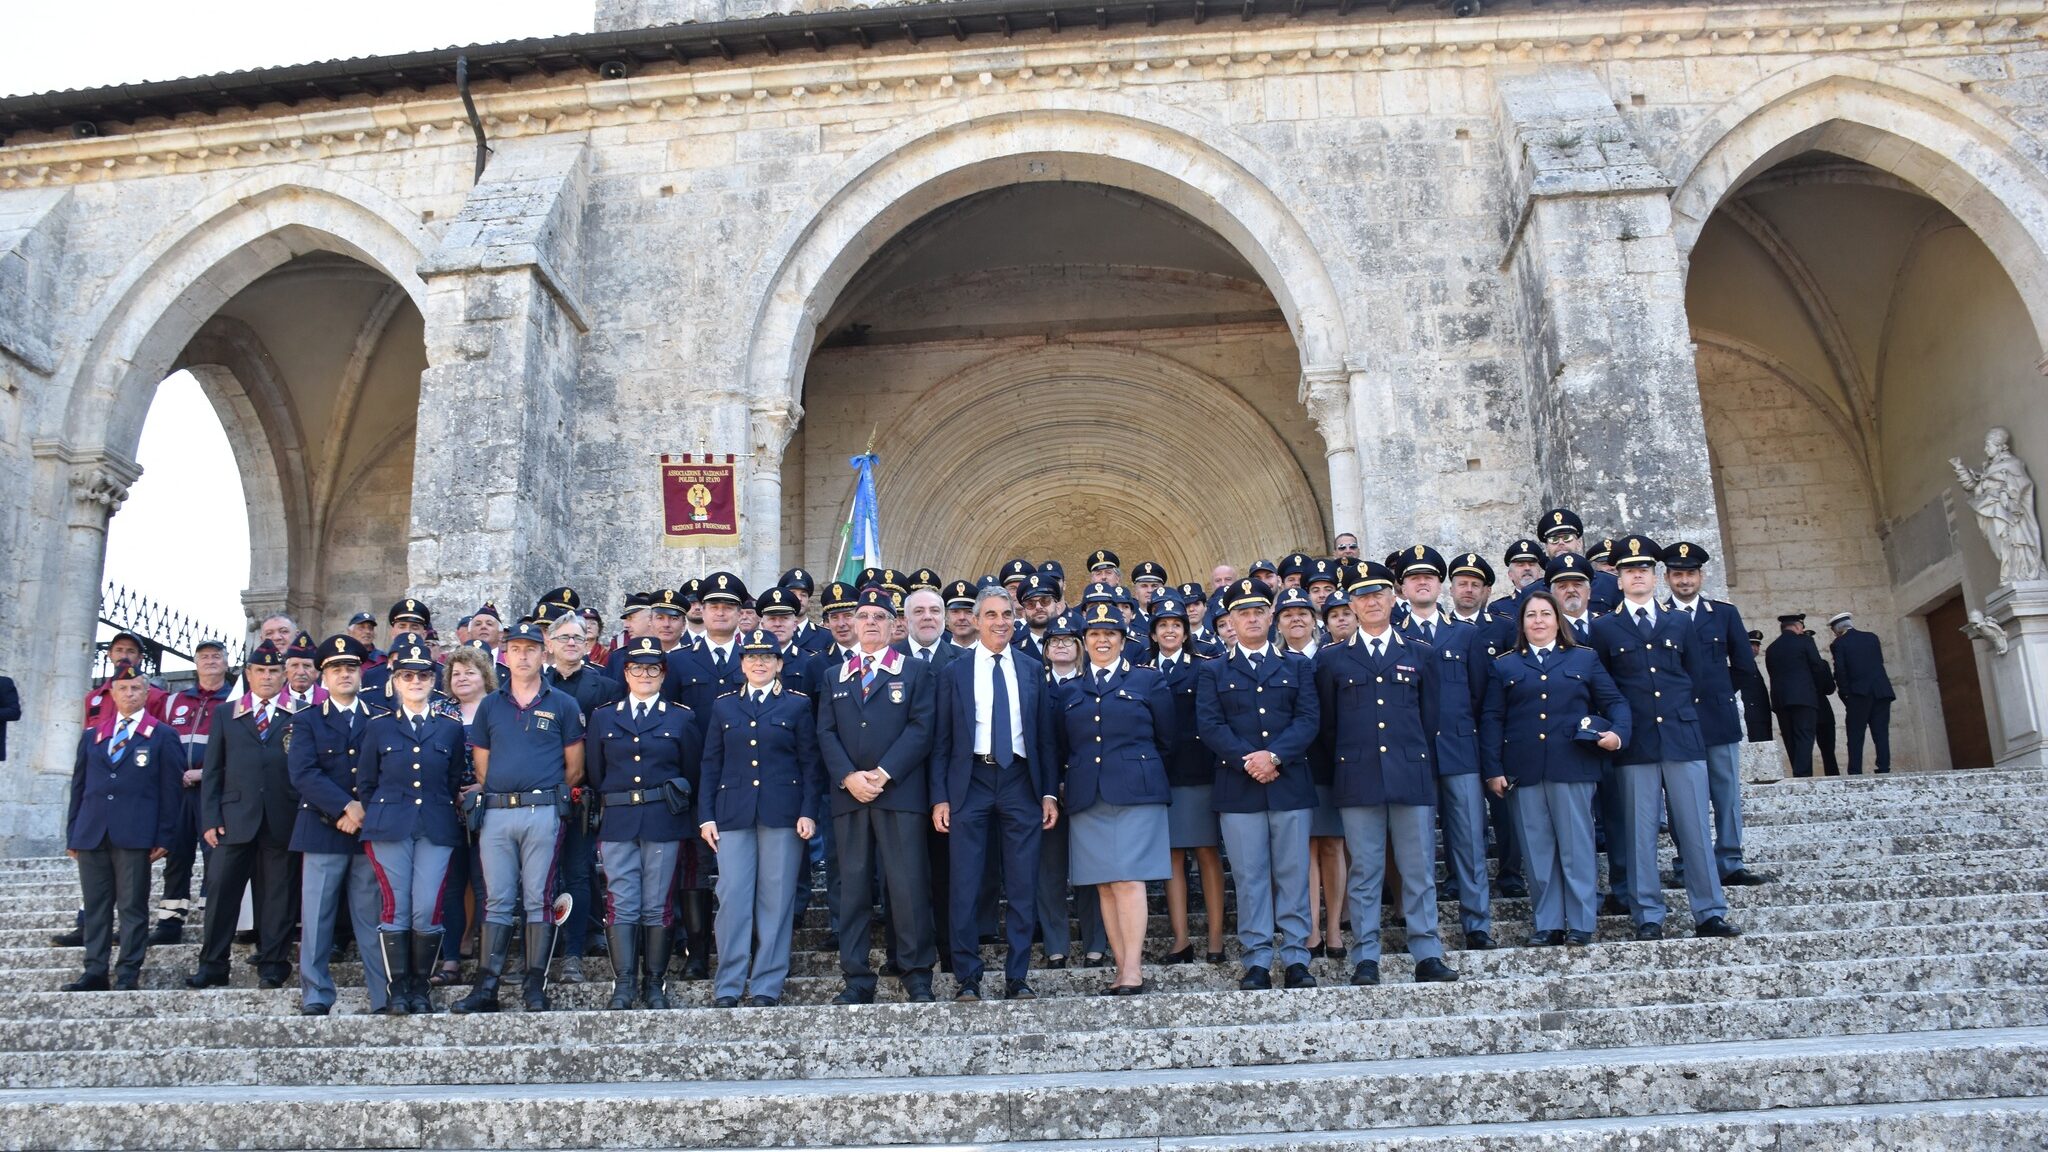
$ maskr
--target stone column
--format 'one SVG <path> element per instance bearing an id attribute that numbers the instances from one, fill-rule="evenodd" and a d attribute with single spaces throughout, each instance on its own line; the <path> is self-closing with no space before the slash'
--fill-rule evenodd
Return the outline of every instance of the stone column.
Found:
<path id="1" fill-rule="evenodd" d="M 756 399 L 749 411 L 751 458 L 747 461 L 744 512 L 742 518 L 742 578 L 756 595 L 770 587 L 780 573 L 782 501 L 783 496 L 782 473 L 785 452 L 803 417 L 801 406 L 785 396 Z"/>
<path id="2" fill-rule="evenodd" d="M 1984 615 L 2004 636 L 1988 631 L 1979 635 L 1989 645 L 1981 665 L 1989 674 L 1988 689 L 1993 701 L 1998 767 L 2048 767 L 2048 581 L 2034 580 L 1999 585 L 1985 600 Z"/>
<path id="3" fill-rule="evenodd" d="M 4 774 L 5 802 L 0 804 L 0 842 L 13 850 L 57 845 L 70 771 L 78 739 L 80 709 L 91 680 L 108 526 L 142 472 L 139 464 L 103 447 L 80 449 L 58 440 L 37 440 L 31 446 L 45 482 L 64 494 L 62 533 L 51 533 L 40 566 L 42 587 L 37 610 L 54 624 L 51 648 L 36 662 L 49 670 L 40 676 L 16 676 L 24 708 L 24 721 L 15 727 Z"/>
<path id="4" fill-rule="evenodd" d="M 446 620 L 491 599 L 507 614 L 524 610 L 536 594 L 575 567 L 570 522 L 573 399 L 580 362 L 580 336 L 588 327 L 571 274 L 577 268 L 587 148 L 582 138 L 506 142 L 420 271 L 429 288 L 424 314 L 428 369 L 422 373 L 408 559 L 409 589 Z"/>
<path id="5" fill-rule="evenodd" d="M 1512 184 L 1506 265 L 1518 285 L 1532 423 L 1544 499 L 1573 507 L 1599 532 L 1640 531 L 1658 538 L 1716 539 L 1718 528 L 1684 294 L 1684 273 L 1672 235 L 1669 180 L 1650 164 L 1596 76 L 1579 66 L 1557 66 L 1500 80 L 1498 110 L 1507 171 Z"/>
<path id="6" fill-rule="evenodd" d="M 1299 385 L 1298 398 L 1317 427 L 1325 446 L 1330 490 L 1331 533 L 1353 532 L 1364 539 L 1364 500 L 1355 426 L 1352 421 L 1353 403 L 1352 374 L 1343 369 L 1305 369 Z"/>

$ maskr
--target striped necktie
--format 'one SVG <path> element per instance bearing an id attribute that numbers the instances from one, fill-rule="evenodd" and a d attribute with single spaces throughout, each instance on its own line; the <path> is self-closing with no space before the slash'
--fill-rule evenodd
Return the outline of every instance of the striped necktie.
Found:
<path id="1" fill-rule="evenodd" d="M 260 741 L 267 741 L 267 736 L 270 724 L 270 706 L 267 702 L 259 705 L 256 723 L 257 732 Z"/>
<path id="2" fill-rule="evenodd" d="M 119 763 L 125 754 L 125 750 L 131 734 L 132 719 L 123 718 L 118 725 L 113 739 L 109 747 L 109 757 L 112 762 Z"/>

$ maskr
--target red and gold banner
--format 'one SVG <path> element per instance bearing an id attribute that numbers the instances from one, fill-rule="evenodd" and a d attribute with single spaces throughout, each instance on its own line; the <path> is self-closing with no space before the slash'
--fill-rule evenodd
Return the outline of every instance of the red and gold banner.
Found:
<path id="1" fill-rule="evenodd" d="M 735 454 L 662 454 L 660 468 L 664 522 L 662 541 L 668 547 L 736 545 L 739 538 L 739 517 Z"/>

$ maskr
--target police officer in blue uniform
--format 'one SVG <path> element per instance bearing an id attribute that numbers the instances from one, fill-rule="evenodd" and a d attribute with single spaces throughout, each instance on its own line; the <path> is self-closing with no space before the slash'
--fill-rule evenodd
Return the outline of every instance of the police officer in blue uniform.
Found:
<path id="1" fill-rule="evenodd" d="M 186 759 L 175 730 L 145 711 L 150 687 L 136 664 L 119 664 L 105 686 L 113 704 L 100 724 L 81 733 L 72 775 L 67 816 L 67 852 L 78 864 L 82 894 L 83 974 L 62 987 L 65 992 L 109 990 L 109 961 L 118 917 L 120 948 L 112 988 L 136 990 L 147 947 L 151 863 L 167 854 L 183 810 L 182 780 Z"/>
<path id="2" fill-rule="evenodd" d="M 1590 945 L 1597 929 L 1597 867 L 1591 809 L 1606 755 L 1620 750 L 1632 733 L 1629 706 L 1591 647 L 1579 645 L 1572 630 L 1563 626 L 1558 601 L 1549 591 L 1535 591 L 1520 599 L 1517 641 L 1493 660 L 1480 715 L 1479 752 L 1488 790 L 1509 798 L 1529 857 L 1533 928 L 1530 946 Z"/>
<path id="3" fill-rule="evenodd" d="M 1495 600 L 1489 607 L 1490 614 L 1510 628 L 1518 615 L 1518 598 L 1527 590 L 1541 590 L 1547 586 L 1545 582 L 1549 556 L 1544 546 L 1536 540 L 1521 538 L 1512 542 L 1503 552 L 1503 565 L 1511 590 L 1508 595 Z"/>
<path id="4" fill-rule="evenodd" d="M 360 743 L 355 782 L 364 810 L 359 836 L 379 897 L 377 937 L 389 980 L 387 1001 L 393 1014 L 436 1012 L 428 981 L 443 940 L 442 915 L 446 882 L 454 854 L 468 849 L 457 801 L 472 772 L 462 721 L 438 708 L 433 697 L 437 670 L 429 650 L 420 642 L 394 646 L 387 658 L 392 684 L 391 712 L 374 717 Z"/>
<path id="5" fill-rule="evenodd" d="M 807 571 L 799 567 L 785 571 L 776 584 L 794 596 L 798 620 L 793 640 L 797 647 L 808 653 L 822 653 L 831 647 L 832 637 L 828 630 L 810 620 L 805 613 L 816 591 L 814 579 Z"/>
<path id="6" fill-rule="evenodd" d="M 1470 551 L 1450 558 L 1448 583 L 1451 602 L 1446 611 L 1450 618 L 1478 630 L 1489 661 L 1513 645 L 1516 633 L 1513 619 L 1499 619 L 1489 613 L 1488 604 L 1496 577 L 1491 566 L 1479 553 Z M 1488 790 L 1486 798 L 1498 864 L 1494 879 L 1499 896 L 1520 898 L 1530 895 L 1523 876 L 1523 856 L 1510 801 Z"/>
<path id="7" fill-rule="evenodd" d="M 1421 640 L 1434 648 L 1439 687 L 1438 704 L 1439 727 L 1435 739 L 1439 816 L 1443 831 L 1445 860 L 1453 894 L 1458 901 L 1466 949 L 1492 950 L 1489 879 L 1486 864 L 1486 810 L 1477 746 L 1477 721 L 1491 658 L 1484 636 L 1476 628 L 1447 618 L 1437 603 L 1447 568 L 1441 554 L 1427 545 L 1414 545 L 1402 553 L 1402 565 L 1395 573 L 1412 609 L 1400 627 L 1405 635 Z"/>
<path id="8" fill-rule="evenodd" d="M 1568 553 L 1583 555 L 1584 543 L 1584 526 L 1579 516 L 1570 509 L 1560 507 L 1547 510 L 1537 520 L 1536 528 L 1550 559 Z M 1590 605 L 1594 611 L 1603 614 L 1612 612 L 1622 597 L 1615 575 L 1592 565 L 1590 580 Z"/>
<path id="9" fill-rule="evenodd" d="M 1723 885 L 1749 886 L 1766 882 L 1767 877 L 1746 868 L 1743 864 L 1740 761 L 1743 733 L 1737 685 L 1758 671 L 1744 624 L 1735 605 L 1701 595 L 1702 568 L 1711 558 L 1705 549 L 1687 540 L 1664 547 L 1665 582 L 1670 596 L 1664 607 L 1689 620 L 1703 651 L 1704 677 L 1697 687 L 1701 738 L 1706 746 L 1709 797 L 1713 811 L 1714 855 Z M 1674 869 L 1682 887 L 1683 860 Z"/>
<path id="10" fill-rule="evenodd" d="M 1060 608 L 1063 590 L 1057 580 L 1047 573 L 1033 572 L 1024 577 L 1017 585 L 1014 593 L 1018 600 L 1020 611 L 1013 633 L 1012 646 L 1035 661 L 1044 663 L 1043 639 L 1045 631 Z"/>
<path id="11" fill-rule="evenodd" d="M 508 630 L 502 650 L 510 676 L 500 690 L 484 699 L 470 727 L 474 771 L 482 790 L 477 801 L 483 809 L 477 848 L 487 893 L 478 978 L 470 994 L 453 1007 L 457 1013 L 497 1011 L 499 987 L 523 904 L 526 977 L 522 994 L 528 1012 L 548 1009 L 545 985 L 558 922 L 552 883 L 568 792 L 583 781 L 585 752 L 581 710 L 573 698 L 541 681 L 544 636 L 529 622 Z"/>
<path id="12" fill-rule="evenodd" d="M 1208 935 L 1206 961 L 1215 965 L 1224 959 L 1223 944 L 1225 883 L 1220 850 L 1222 829 L 1212 803 L 1216 759 L 1200 738 L 1196 701 L 1200 666 L 1210 658 L 1196 655 L 1189 645 L 1188 613 L 1177 591 L 1154 601 L 1150 622 L 1155 649 L 1149 666 L 1157 670 L 1173 702 L 1175 722 L 1164 748 L 1170 790 L 1169 831 L 1172 865 L 1167 882 L 1168 912 L 1175 945 L 1161 960 L 1170 965 L 1193 963 L 1196 951 L 1189 936 L 1187 856 L 1192 853 L 1201 872 Z"/>
<path id="13" fill-rule="evenodd" d="M 592 712 L 586 754 L 587 790 L 602 805 L 597 848 L 607 881 L 607 935 L 615 981 L 608 1008 L 630 1009 L 638 1000 L 654 1010 L 669 1007 L 663 983 L 673 954 L 674 911 L 671 896 L 684 842 L 690 840 L 703 740 L 700 722 L 688 707 L 662 698 L 666 658 L 657 639 L 645 636 L 629 644 L 625 658 L 626 696 Z"/>
<path id="14" fill-rule="evenodd" d="M 877 586 L 860 592 L 854 618 L 856 633 L 853 653 L 828 673 L 818 713 L 818 742 L 832 801 L 832 832 L 840 873 L 838 929 L 841 965 L 847 985 L 834 1002 L 867 1003 L 874 999 L 876 977 L 868 955 L 875 862 L 887 891 L 888 919 L 905 992 L 914 1003 L 932 1000 L 931 971 L 937 960 L 926 832 L 930 820 L 928 773 L 935 699 L 931 669 L 891 648 L 890 630 L 897 613 L 892 595 Z"/>
<path id="15" fill-rule="evenodd" d="M 1673 837 L 1686 864 L 1687 891 L 1698 936 L 1728 937 L 1740 934 L 1725 918 L 1726 904 L 1710 841 L 1705 747 L 1698 723 L 1698 686 L 1707 679 L 1704 652 L 1689 621 L 1655 602 L 1655 576 L 1662 550 L 1648 537 L 1632 534 L 1617 539 L 1614 558 L 1624 599 L 1614 612 L 1592 623 L 1592 645 L 1629 704 L 1634 727 L 1628 744 L 1615 756 L 1621 769 L 1632 922 L 1637 940 L 1661 939 L 1665 907 L 1657 864 L 1658 826 L 1667 801 Z"/>
<path id="16" fill-rule="evenodd" d="M 784 658 L 776 637 L 759 629 L 739 639 L 745 686 L 714 701 L 705 739 L 701 793 L 694 808 L 700 837 L 718 855 L 717 969 L 713 991 L 715 1008 L 737 1007 L 744 992 L 750 1007 L 773 1007 L 779 1003 L 789 968 L 796 884 L 803 872 L 804 842 L 815 836 L 824 790 L 823 771 L 816 752 L 814 710 L 808 697 L 784 687 L 778 677 Z"/>
<path id="17" fill-rule="evenodd" d="M 1409 949 L 1418 982 L 1449 982 L 1458 977 L 1442 960 L 1434 879 L 1434 806 L 1437 796 L 1435 735 L 1440 729 L 1438 654 L 1427 643 L 1401 634 L 1393 625 L 1394 576 L 1386 566 L 1367 561 L 1348 593 L 1360 630 L 1317 662 L 1316 679 L 1324 721 L 1322 732 L 1334 764 L 1334 783 L 1351 861 L 1349 897 L 1353 927 L 1353 986 L 1379 983 L 1381 897 L 1389 844 L 1401 878 L 1401 898 Z"/>
<path id="18" fill-rule="evenodd" d="M 1063 818 L 1041 833 L 1036 909 L 1038 935 L 1047 969 L 1067 968 L 1074 923 L 1078 923 L 1083 955 L 1082 966 L 1102 967 L 1108 946 L 1099 900 L 1090 892 L 1075 900 L 1069 881 L 1070 862 L 1069 821 Z M 1078 677 L 1088 663 L 1080 651 L 1082 630 L 1079 609 L 1054 616 L 1044 636 L 1047 658 L 1044 664 L 1046 683 L 1057 701 L 1060 686 Z M 1062 651 L 1072 660 L 1063 668 L 1053 657 Z"/>
<path id="19" fill-rule="evenodd" d="M 1272 595 L 1258 582 L 1247 578 L 1231 585 L 1225 602 L 1237 637 L 1227 655 L 1202 664 L 1198 671 L 1196 710 L 1200 740 L 1215 758 L 1212 801 L 1235 879 L 1238 931 L 1245 969 L 1238 986 L 1246 990 L 1270 988 L 1276 952 L 1288 988 L 1315 987 L 1308 965 L 1310 824 L 1318 798 L 1308 759 L 1309 748 L 1317 738 L 1321 712 L 1315 689 L 1314 660 L 1270 642 Z"/>
<path id="20" fill-rule="evenodd" d="M 328 968 L 343 898 L 363 962 L 373 1013 L 390 1012 L 388 971 L 406 961 L 391 954 L 377 931 L 380 893 L 358 837 L 366 809 L 355 777 L 371 721 L 386 713 L 358 693 L 364 646 L 349 634 L 335 634 L 318 644 L 316 660 L 327 699 L 292 716 L 285 738 L 290 781 L 300 800 L 289 847 L 301 855 L 301 908 L 300 969 L 303 1015 L 326 1015 L 335 1001 L 335 988 Z"/>

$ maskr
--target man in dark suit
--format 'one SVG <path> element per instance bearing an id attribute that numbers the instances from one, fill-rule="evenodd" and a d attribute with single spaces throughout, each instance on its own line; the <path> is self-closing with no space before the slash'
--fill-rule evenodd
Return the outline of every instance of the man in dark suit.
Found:
<path id="1" fill-rule="evenodd" d="M 1851 613 L 1843 612 L 1830 618 L 1829 624 L 1835 638 L 1829 646 L 1838 693 L 1846 708 L 1848 774 L 1861 775 L 1864 738 L 1867 730 L 1875 748 L 1875 771 L 1881 775 L 1890 772 L 1889 711 L 1896 694 L 1884 665 L 1880 641 L 1875 634 L 1854 628 Z"/>
<path id="2" fill-rule="evenodd" d="M 1013 1000 L 1036 997 L 1026 981 L 1034 924 L 1027 910 L 1034 906 L 1042 832 L 1056 823 L 1059 811 L 1054 779 L 1049 688 L 1039 661 L 1009 647 L 1017 612 L 1009 591 L 992 584 L 978 593 L 975 611 L 980 640 L 974 650 L 945 664 L 938 672 L 930 782 L 934 829 L 948 835 L 950 862 L 950 941 L 959 1001 L 980 1000 L 979 895 L 993 855 L 999 855 L 1011 914 L 1006 919 L 1005 997 Z"/>
<path id="3" fill-rule="evenodd" d="M 5 762 L 7 754 L 6 738 L 8 725 L 22 719 L 22 710 L 16 685 L 10 677 L 0 675 L 0 762 Z"/>
<path id="4" fill-rule="evenodd" d="M 1747 743 L 1769 743 L 1772 738 L 1772 716 L 1768 684 L 1762 670 L 1763 649 L 1761 631 L 1752 629 L 1746 633 L 1752 658 L 1751 665 L 1746 674 L 1738 673 L 1735 683 L 1742 696 L 1743 717 Z"/>
<path id="5" fill-rule="evenodd" d="M 1782 634 L 1767 647 L 1765 657 L 1772 709 L 1776 715 L 1795 777 L 1803 778 L 1812 776 L 1817 723 L 1821 701 L 1834 691 L 1833 675 L 1804 626 L 1805 614 L 1785 614 L 1778 617 Z M 1828 775 L 1835 775 L 1832 763 L 1825 766 Z"/>
<path id="6" fill-rule="evenodd" d="M 888 917 L 906 994 L 912 1001 L 931 1001 L 931 969 L 937 961 L 926 833 L 930 813 L 928 775 L 934 708 L 933 676 L 929 668 L 889 647 L 896 611 L 893 594 L 875 586 L 860 592 L 855 610 L 855 647 L 847 659 L 826 671 L 818 718 L 818 742 L 832 796 L 832 834 L 840 871 L 839 912 L 840 959 L 847 984 L 835 1003 L 869 1003 L 874 997 L 876 976 L 869 959 L 873 882 L 877 858 L 887 891 Z"/>
<path id="7" fill-rule="evenodd" d="M 290 972 L 289 949 L 297 868 L 288 846 L 297 815 L 298 797 L 290 785 L 285 733 L 290 717 L 280 696 L 284 683 L 284 653 L 267 641 L 249 655 L 244 671 L 249 693 L 217 708 L 202 770 L 201 797 L 202 838 L 213 850 L 206 873 L 207 893 L 202 945 L 196 970 L 185 982 L 193 988 L 227 984 L 231 947 L 245 886 L 253 881 L 258 940 L 255 959 L 262 988 L 280 988 Z"/>

